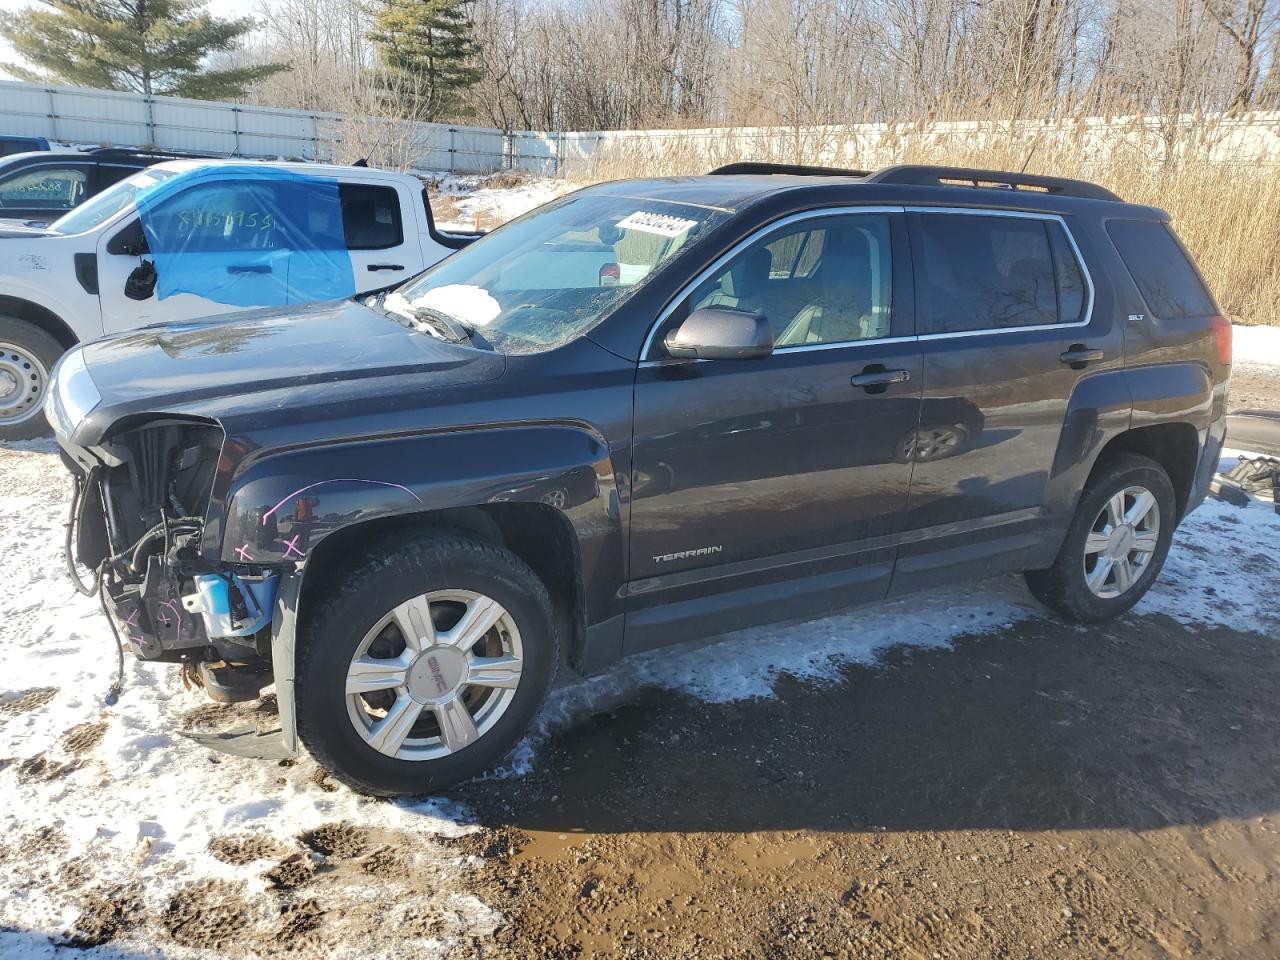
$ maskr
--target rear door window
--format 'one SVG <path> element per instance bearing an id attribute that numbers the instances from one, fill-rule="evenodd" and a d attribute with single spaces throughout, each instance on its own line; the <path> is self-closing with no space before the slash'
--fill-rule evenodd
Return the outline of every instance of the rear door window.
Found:
<path id="1" fill-rule="evenodd" d="M 1041 326 L 1078 320 L 1084 310 L 1084 281 L 1064 236 L 1055 244 L 1050 228 L 1058 224 L 1037 218 L 967 214 L 918 214 L 913 217 L 913 252 L 917 269 L 919 334 L 934 334 Z M 1059 282 L 1064 288 L 1060 299 Z"/>
<path id="2" fill-rule="evenodd" d="M 347 248 L 351 250 L 376 250 L 398 246 L 404 241 L 398 197 L 395 188 L 375 185 L 342 183 L 339 188 L 343 225 Z"/>
<path id="3" fill-rule="evenodd" d="M 1198 276 L 1187 255 L 1165 223 L 1154 221 L 1114 220 L 1107 223 L 1108 232 L 1152 314 L 1165 319 L 1214 316 L 1218 312 L 1211 297 Z"/>

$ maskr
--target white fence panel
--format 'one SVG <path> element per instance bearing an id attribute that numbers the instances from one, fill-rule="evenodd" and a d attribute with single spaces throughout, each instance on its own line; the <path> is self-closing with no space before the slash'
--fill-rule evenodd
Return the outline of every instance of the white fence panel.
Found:
<path id="1" fill-rule="evenodd" d="M 1103 152 L 1121 141 L 1138 156 L 1163 158 L 1171 143 L 1223 162 L 1280 162 L 1280 113 L 1252 113 L 1241 117 L 1087 118 L 1066 121 L 944 122 L 925 125 L 876 123 L 794 128 L 756 127 L 613 131 L 504 131 L 493 128 L 366 118 L 127 93 L 0 81 L 0 134 L 42 136 L 63 142 L 139 146 L 227 155 L 353 161 L 362 153 L 419 169 L 479 173 L 509 168 L 545 176 L 609 174 L 610 161 L 622 161 L 626 170 L 651 168 L 655 172 L 684 172 L 745 158 L 786 162 L 799 158 L 834 165 L 873 169 L 902 161 L 905 144 L 927 142 L 931 147 L 1024 142 L 1062 137 Z M 1170 128 L 1180 129 L 1181 137 L 1169 137 Z"/>

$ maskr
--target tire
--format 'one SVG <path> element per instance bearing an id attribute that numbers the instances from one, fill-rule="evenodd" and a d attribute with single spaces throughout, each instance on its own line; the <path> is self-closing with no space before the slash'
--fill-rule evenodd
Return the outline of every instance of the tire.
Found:
<path id="1" fill-rule="evenodd" d="M 382 796 L 435 793 L 486 771 L 510 751 L 530 727 L 551 686 L 558 660 L 558 638 L 551 602 L 544 584 L 524 562 L 506 549 L 462 534 L 445 531 L 386 539 L 360 555 L 312 593 L 324 596 L 302 619 L 298 644 L 295 691 L 299 737 L 316 760 L 338 779 L 360 792 Z M 494 604 L 503 614 L 466 653 L 449 641 L 452 628 L 471 616 L 477 629 L 496 615 Z M 412 631 L 424 635 L 417 653 L 405 642 Z M 348 683 L 373 684 L 357 694 L 348 694 Z M 429 632 L 423 625 L 423 602 L 433 624 Z M 513 660 L 518 674 L 511 685 Z"/>
<path id="2" fill-rule="evenodd" d="M 65 351 L 60 343 L 48 333 L 25 321 L 6 315 L 0 315 L 0 440 L 18 440 L 35 438 L 47 434 L 49 429 L 43 410 L 43 401 L 53 366 Z"/>
<path id="3" fill-rule="evenodd" d="M 1087 483 L 1063 543 L 1052 567 L 1023 574 L 1034 597 L 1069 620 L 1088 623 L 1106 621 L 1126 612 L 1143 597 L 1160 572 L 1168 552 L 1176 521 L 1176 505 L 1174 489 L 1166 471 L 1151 458 L 1128 453 L 1115 456 L 1095 470 Z M 1137 515 L 1138 497 L 1126 491 L 1142 490 L 1153 496 L 1157 530 L 1150 529 L 1150 513 L 1145 514 L 1136 527 L 1129 523 L 1113 524 L 1110 505 L 1118 495 L 1123 495 L 1127 518 Z M 1154 547 L 1139 567 L 1137 561 L 1146 545 Z M 1120 578 L 1123 568 L 1129 570 L 1128 587 Z M 1109 545 L 1104 550 L 1096 550 L 1104 541 Z M 1089 575 L 1096 581 L 1091 588 Z"/>

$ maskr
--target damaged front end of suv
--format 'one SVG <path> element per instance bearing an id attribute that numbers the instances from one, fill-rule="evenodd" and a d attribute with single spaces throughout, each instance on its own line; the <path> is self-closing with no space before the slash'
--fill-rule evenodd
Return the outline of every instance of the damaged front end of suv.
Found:
<path id="1" fill-rule="evenodd" d="M 80 593 L 99 595 L 123 654 L 130 651 L 140 660 L 181 665 L 185 682 L 201 687 L 217 702 L 254 700 L 271 680 L 271 630 L 279 585 L 292 571 L 292 564 L 229 564 L 219 557 L 219 545 L 207 537 L 207 515 L 225 444 L 225 432 L 217 421 L 184 413 L 129 413 L 105 425 L 91 420 L 102 399 L 80 349 L 75 349 L 60 364 L 45 406 L 75 485 L 65 547 L 68 569 Z"/>
<path id="2" fill-rule="evenodd" d="M 182 664 L 185 679 L 205 689 L 215 701 L 232 702 L 253 699 L 271 681 L 270 630 L 282 570 L 254 564 L 232 566 L 203 554 L 206 512 L 224 438 L 219 424 L 194 419 L 160 417 L 119 426 L 90 448 L 63 449 L 76 482 L 67 545 L 73 575 L 77 565 L 92 572 L 93 585 L 80 584 L 87 593 L 97 587 L 120 639 L 139 659 Z"/>

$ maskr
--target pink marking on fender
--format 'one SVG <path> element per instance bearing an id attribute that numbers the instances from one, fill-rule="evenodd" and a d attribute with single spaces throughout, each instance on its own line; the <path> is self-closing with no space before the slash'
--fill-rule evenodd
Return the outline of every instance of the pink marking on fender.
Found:
<path id="1" fill-rule="evenodd" d="M 251 561 L 252 557 L 249 553 L 249 545 L 247 542 L 239 547 L 235 548 L 235 552 L 240 560 L 243 562 Z"/>
<path id="2" fill-rule="evenodd" d="M 289 540 L 280 539 L 280 542 L 284 543 L 286 547 L 284 556 L 287 560 L 292 553 L 297 555 L 300 558 L 305 558 L 305 553 L 297 546 L 297 542 L 302 534 L 298 534 Z"/>
<path id="3" fill-rule="evenodd" d="M 162 604 L 174 612 L 176 620 L 175 623 L 175 636 L 181 631 L 182 615 L 182 609 L 172 600 L 166 600 Z M 162 622 L 167 626 L 169 622 L 167 616 Z"/>
<path id="4" fill-rule="evenodd" d="M 327 484 L 336 483 L 365 483 L 398 489 L 408 494 L 420 503 L 424 502 L 411 490 L 402 484 L 357 478 L 338 478 L 317 482 L 307 485 L 289 494 L 263 515 L 262 524 L 266 525 L 269 518 L 288 502 L 297 496 L 313 488 Z"/>
<path id="5" fill-rule="evenodd" d="M 139 612 L 136 608 L 131 615 L 126 619 L 122 621 L 122 625 L 127 627 L 132 626 L 137 626 L 136 621 Z"/>

